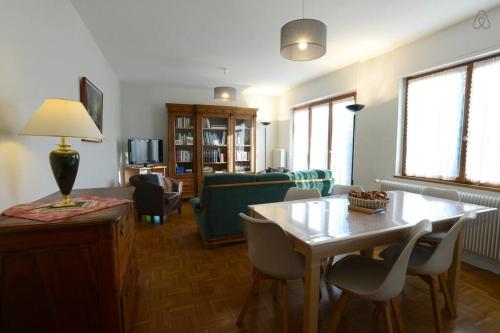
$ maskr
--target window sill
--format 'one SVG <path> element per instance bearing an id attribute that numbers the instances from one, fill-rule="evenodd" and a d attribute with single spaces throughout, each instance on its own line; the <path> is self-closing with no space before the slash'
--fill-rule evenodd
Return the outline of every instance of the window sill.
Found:
<path id="1" fill-rule="evenodd" d="M 420 177 L 396 175 L 395 175 L 392 177 L 399 179 L 404 179 L 417 181 L 424 182 L 440 184 L 453 186 L 470 188 L 478 190 L 488 191 L 495 192 L 500 192 L 500 187 L 489 186 L 485 185 L 480 185 L 450 181 L 435 179 Z"/>

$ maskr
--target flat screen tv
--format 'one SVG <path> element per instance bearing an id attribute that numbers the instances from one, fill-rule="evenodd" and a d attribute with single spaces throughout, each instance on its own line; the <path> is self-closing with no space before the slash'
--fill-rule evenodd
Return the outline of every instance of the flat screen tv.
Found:
<path id="1" fill-rule="evenodd" d="M 132 165 L 143 165 L 154 164 L 163 162 L 163 143 L 161 139 L 128 139 L 128 163 Z"/>

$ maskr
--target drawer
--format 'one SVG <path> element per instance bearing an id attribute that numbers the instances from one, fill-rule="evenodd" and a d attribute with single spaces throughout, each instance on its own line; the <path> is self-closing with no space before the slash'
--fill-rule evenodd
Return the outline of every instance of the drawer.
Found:
<path id="1" fill-rule="evenodd" d="M 182 178 L 183 184 L 183 196 L 184 198 L 188 198 L 196 196 L 196 182 L 194 178 L 184 178 L 183 180 Z"/>
<path id="2" fill-rule="evenodd" d="M 134 219 L 134 215 L 132 207 L 130 206 L 127 211 L 117 225 L 116 235 L 117 235 L 118 268 L 119 270 L 119 281 L 122 282 L 125 276 L 126 270 L 129 265 L 130 258 L 132 253 L 135 232 Z M 123 285 L 121 282 L 119 286 Z"/>
<path id="3" fill-rule="evenodd" d="M 137 296 L 137 281 L 138 273 L 135 256 L 131 256 L 130 264 L 125 275 L 124 286 L 122 290 L 121 299 L 121 308 L 122 316 L 123 332 L 128 333 L 132 332 L 133 326 L 135 319 L 136 314 Z"/>

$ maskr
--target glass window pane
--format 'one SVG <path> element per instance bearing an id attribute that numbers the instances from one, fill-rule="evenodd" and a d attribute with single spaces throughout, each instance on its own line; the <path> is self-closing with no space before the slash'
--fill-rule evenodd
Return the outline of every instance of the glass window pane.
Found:
<path id="1" fill-rule="evenodd" d="M 406 133 L 406 175 L 451 180 L 456 178 L 459 174 L 464 95 L 466 74 L 466 66 L 455 69 L 449 70 L 432 75 L 410 80 L 408 84 L 407 98 Z"/>
<path id="2" fill-rule="evenodd" d="M 500 58 L 494 58 L 494 59 L 476 63 L 473 68 L 468 128 L 468 135 L 466 159 L 466 176 L 467 180 L 474 182 L 500 185 L 500 133 L 499 129 L 500 119 L 500 96 L 499 92 L 500 82 Z"/>
<path id="3" fill-rule="evenodd" d="M 354 113 L 346 108 L 347 105 L 354 103 L 354 98 L 342 99 L 344 100 L 333 101 L 332 110 L 332 143 L 331 166 L 335 183 L 343 185 L 351 185 L 352 181 L 353 146 L 354 124 Z"/>
<path id="4" fill-rule="evenodd" d="M 293 112 L 293 159 L 292 164 L 294 170 L 304 170 L 308 169 L 308 142 L 309 134 L 308 136 L 309 120 L 309 111 L 306 109 L 302 110 L 296 111 Z"/>
<path id="5" fill-rule="evenodd" d="M 329 104 L 327 103 L 311 107 L 312 114 L 311 135 L 310 169 L 328 169 L 328 138 L 329 116 Z"/>

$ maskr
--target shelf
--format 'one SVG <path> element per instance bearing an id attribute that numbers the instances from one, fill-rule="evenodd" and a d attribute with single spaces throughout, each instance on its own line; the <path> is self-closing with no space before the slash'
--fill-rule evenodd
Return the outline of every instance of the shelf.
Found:
<path id="1" fill-rule="evenodd" d="M 236 145 L 236 147 L 251 147 L 251 145 Z"/>
<path id="2" fill-rule="evenodd" d="M 204 165 L 218 165 L 227 164 L 227 162 L 203 162 Z"/>
<path id="3" fill-rule="evenodd" d="M 252 161 L 250 160 L 235 160 L 235 162 L 246 162 L 247 163 Z"/>
<path id="4" fill-rule="evenodd" d="M 174 161 L 177 163 L 193 163 L 193 161 Z"/>
<path id="5" fill-rule="evenodd" d="M 194 145 L 192 144 L 175 144 L 176 147 L 194 147 Z"/>
<path id="6" fill-rule="evenodd" d="M 178 127 L 176 128 L 174 129 L 176 130 L 194 130 L 194 127 Z"/>
<path id="7" fill-rule="evenodd" d="M 225 128 L 203 128 L 203 130 L 210 131 L 215 131 L 219 130 L 222 131 L 226 131 L 229 129 Z"/>
<path id="8" fill-rule="evenodd" d="M 203 147 L 215 148 L 213 147 L 222 148 L 220 147 L 224 148 L 229 146 L 227 145 L 212 145 L 204 144 Z"/>

